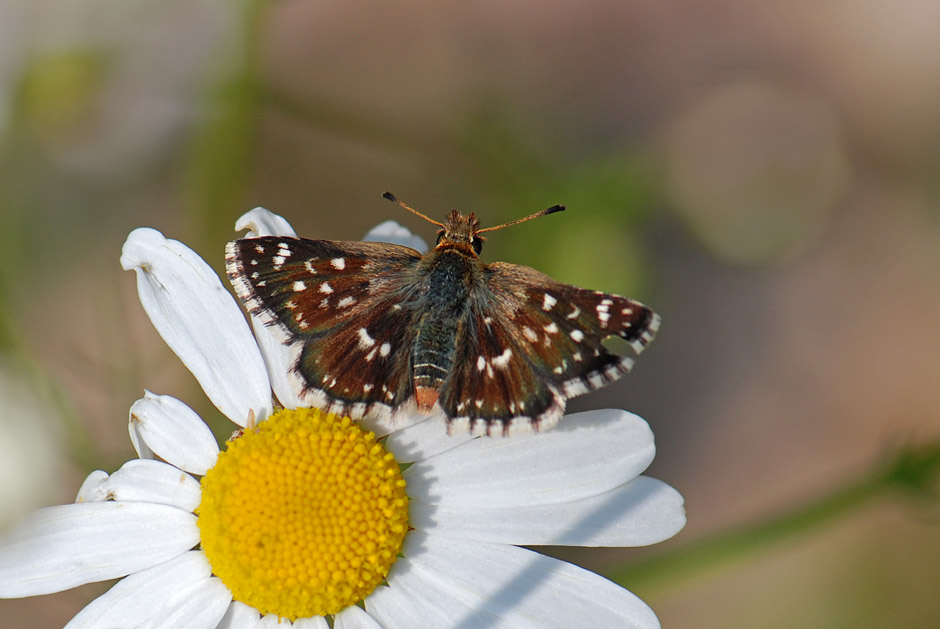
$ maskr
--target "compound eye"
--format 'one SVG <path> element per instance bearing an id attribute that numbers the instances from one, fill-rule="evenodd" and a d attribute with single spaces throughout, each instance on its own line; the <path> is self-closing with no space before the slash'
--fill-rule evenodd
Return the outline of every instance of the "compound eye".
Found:
<path id="1" fill-rule="evenodd" d="M 483 240 L 479 238 L 472 238 L 472 246 L 474 250 L 478 256 L 481 252 L 483 247 Z"/>
<path id="2" fill-rule="evenodd" d="M 443 239 L 445 234 L 445 230 L 439 230 L 437 234 L 437 237 L 436 244 L 440 244 Z"/>

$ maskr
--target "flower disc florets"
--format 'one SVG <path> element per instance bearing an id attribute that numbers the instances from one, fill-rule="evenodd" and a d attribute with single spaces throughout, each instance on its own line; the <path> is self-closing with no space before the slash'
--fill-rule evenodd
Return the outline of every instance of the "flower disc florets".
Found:
<path id="1" fill-rule="evenodd" d="M 231 442 L 202 480 L 202 500 L 197 514 L 203 549 L 215 573 L 231 591 L 234 598 L 266 614 L 274 614 L 291 620 L 335 613 L 364 599 L 382 582 L 400 552 L 408 526 L 408 502 L 399 464 L 374 437 L 349 419 L 309 409 L 282 410 Z"/>

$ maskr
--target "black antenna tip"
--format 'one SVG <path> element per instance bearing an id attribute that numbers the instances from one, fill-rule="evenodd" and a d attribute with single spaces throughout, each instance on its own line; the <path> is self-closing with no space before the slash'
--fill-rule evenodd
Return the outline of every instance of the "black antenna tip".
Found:
<path id="1" fill-rule="evenodd" d="M 547 215 L 567 210 L 564 205 L 555 205 L 547 209 L 546 209 L 544 214 Z"/>
<path id="2" fill-rule="evenodd" d="M 386 199 L 394 203 L 398 203 L 398 200 L 391 192 L 385 191 L 382 196 Z"/>

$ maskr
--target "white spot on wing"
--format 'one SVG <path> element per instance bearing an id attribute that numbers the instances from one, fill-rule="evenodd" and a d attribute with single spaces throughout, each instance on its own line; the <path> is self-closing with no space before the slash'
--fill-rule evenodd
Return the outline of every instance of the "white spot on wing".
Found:
<path id="1" fill-rule="evenodd" d="M 337 304 L 338 307 L 346 307 L 354 304 L 356 300 L 353 297 L 347 296 L 341 299 Z"/>
<path id="2" fill-rule="evenodd" d="M 574 329 L 570 334 L 571 338 L 576 342 L 580 342 L 584 339 L 584 333 L 577 329 Z"/>
<path id="3" fill-rule="evenodd" d="M 346 265 L 345 263 L 345 259 L 341 257 L 337 258 L 331 259 L 331 265 L 337 270 L 344 270 Z"/>
<path id="4" fill-rule="evenodd" d="M 542 309 L 546 311 L 551 310 L 553 306 L 558 302 L 554 297 L 547 293 L 544 295 Z"/>
<path id="5" fill-rule="evenodd" d="M 486 365 L 486 360 L 481 354 L 476 361 L 476 366 L 478 370 L 479 371 L 483 371 Z"/>
<path id="6" fill-rule="evenodd" d="M 375 345 L 375 340 L 370 336 L 365 328 L 361 328 L 358 330 L 359 340 L 359 345 L 361 349 L 367 349 Z"/>
<path id="7" fill-rule="evenodd" d="M 492 362 L 495 367 L 501 368 L 505 368 L 508 364 L 512 356 L 512 350 L 508 348 L 503 351 L 501 355 L 492 359 Z"/>
<path id="8" fill-rule="evenodd" d="M 523 326 L 522 330 L 523 334 L 526 338 L 528 340 L 533 343 L 538 341 L 538 335 L 531 328 L 527 326 Z"/>
<path id="9" fill-rule="evenodd" d="M 334 292 L 333 288 L 332 288 L 328 282 L 324 282 L 320 284 L 319 289 L 320 292 L 326 294 L 330 294 Z"/>
<path id="10" fill-rule="evenodd" d="M 383 357 L 387 356 L 390 352 L 391 347 L 389 343 L 385 342 L 380 346 L 380 350 L 379 351 L 381 356 Z"/>
<path id="11" fill-rule="evenodd" d="M 293 287 L 294 292 L 300 292 L 305 290 L 306 288 L 306 284 L 302 281 L 295 281 L 293 284 L 292 289 Z"/>
<path id="12" fill-rule="evenodd" d="M 544 326 L 544 330 L 549 334 L 555 334 L 560 330 L 555 322 L 553 322 L 548 325 Z"/>

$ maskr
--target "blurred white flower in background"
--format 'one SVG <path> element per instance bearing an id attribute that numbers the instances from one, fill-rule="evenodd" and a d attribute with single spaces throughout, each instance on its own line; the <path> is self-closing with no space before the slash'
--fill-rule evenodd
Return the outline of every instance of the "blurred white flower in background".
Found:
<path id="1" fill-rule="evenodd" d="M 63 459 L 62 440 L 56 425 L 56 411 L 7 363 L 0 359 L 0 477 L 3 481 L 0 485 L 0 530 L 4 529 L 27 513 L 58 498 L 56 484 L 60 471 L 59 464 Z"/>
<path id="2" fill-rule="evenodd" d="M 132 173 L 165 156 L 184 131 L 221 62 L 233 63 L 232 47 L 237 30 L 237 8 L 225 3 L 201 0 L 183 3 L 170 3 L 141 0 L 117 3 L 96 0 L 74 3 L 50 0 L 28 3 L 11 0 L 0 0 L 0 132 L 12 125 L 29 134 L 61 168 L 85 177 L 111 179 Z"/>

